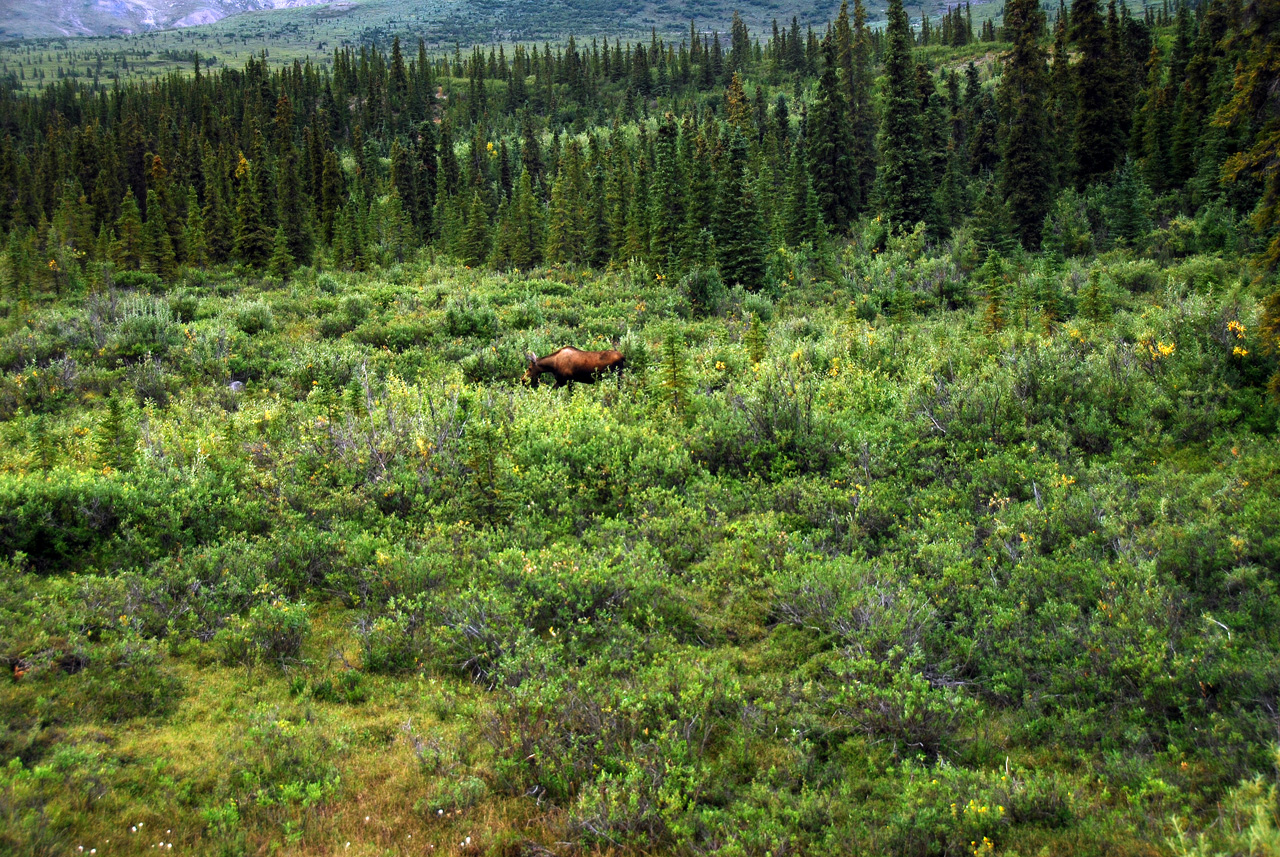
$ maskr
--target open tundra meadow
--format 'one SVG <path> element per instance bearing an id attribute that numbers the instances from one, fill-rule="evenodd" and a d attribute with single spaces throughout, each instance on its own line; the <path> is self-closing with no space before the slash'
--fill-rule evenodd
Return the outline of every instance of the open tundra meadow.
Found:
<path id="1" fill-rule="evenodd" d="M 1280 229 L 1275 0 L 1130 11 L 1079 0 L 1065 14 L 1011 1 L 999 27 L 955 9 L 914 30 L 895 0 L 885 30 L 868 29 L 861 3 L 821 28 L 701 35 L 433 51 L 397 40 L 274 68 L 264 57 L 136 79 L 4 85 L 0 109 L 0 853 L 35 857 L 131 855 L 920 855 L 1274 856 L 1280 853 Z M 568 346 L 621 352 L 626 368 L 589 384 L 521 383 L 529 359 Z"/>

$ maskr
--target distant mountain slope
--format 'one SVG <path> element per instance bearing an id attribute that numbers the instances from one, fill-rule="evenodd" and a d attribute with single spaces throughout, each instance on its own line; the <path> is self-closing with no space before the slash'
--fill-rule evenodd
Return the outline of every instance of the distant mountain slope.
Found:
<path id="1" fill-rule="evenodd" d="M 158 29 L 208 24 L 243 12 L 314 5 L 327 0 L 37 0 L 33 2 L 11 1 L 0 5 L 0 36 L 34 38 L 54 36 L 129 34 Z"/>
<path id="2" fill-rule="evenodd" d="M 311 31 L 323 40 L 381 41 L 390 32 L 419 37 L 435 43 L 513 41 L 554 38 L 570 33 L 641 33 L 653 28 L 669 34 L 695 20 L 700 29 L 727 31 L 734 11 L 738 10 L 753 32 L 760 33 L 773 19 L 786 23 L 794 14 L 802 24 L 831 21 L 841 0 L 570 0 L 24 0 L 0 1 L 0 39 L 143 34 L 159 30 L 218 24 L 210 34 L 277 33 L 292 43 L 299 30 Z M 930 0 L 912 10 L 928 9 L 932 16 L 945 10 L 947 0 Z M 884 0 L 866 0 L 873 20 L 883 11 Z"/>

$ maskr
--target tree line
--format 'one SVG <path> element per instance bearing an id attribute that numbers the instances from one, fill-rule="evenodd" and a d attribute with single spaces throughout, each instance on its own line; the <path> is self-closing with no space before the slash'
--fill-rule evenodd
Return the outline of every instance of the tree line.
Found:
<path id="1" fill-rule="evenodd" d="M 726 39 L 691 28 L 679 44 L 659 39 L 512 47 L 407 56 L 400 45 L 336 49 L 327 70 L 307 60 L 273 71 L 263 57 L 209 74 L 196 59 L 192 73 L 107 88 L 66 79 L 31 96 L 10 87 L 0 92 L 0 231 L 5 232 L 4 283 L 13 297 L 70 287 L 105 270 L 141 270 L 169 280 L 183 266 L 234 263 L 284 276 L 300 263 L 362 268 L 429 246 L 469 264 L 521 270 L 548 263 L 605 266 L 639 258 L 667 275 L 716 266 L 726 282 L 761 288 L 768 250 L 779 245 L 826 247 L 862 220 L 878 219 L 892 228 L 924 227 L 935 238 L 968 228 L 982 247 L 1073 250 L 1061 237 L 1063 216 L 1099 187 L 1110 193 L 1113 242 L 1136 241 L 1151 215 L 1171 217 L 1217 206 L 1252 215 L 1262 271 L 1280 263 L 1277 96 L 1268 83 L 1275 60 L 1276 0 L 1215 1 L 1132 17 L 1124 5 L 1083 0 L 1059 7 L 1052 26 L 1037 0 L 1010 0 L 1001 27 L 974 29 L 967 6 L 913 29 L 900 0 L 891 1 L 884 30 L 872 30 L 860 0 L 818 33 L 794 20 L 760 41 L 736 18 Z M 1002 50 L 992 65 L 965 61 L 965 44 L 996 38 Z"/>

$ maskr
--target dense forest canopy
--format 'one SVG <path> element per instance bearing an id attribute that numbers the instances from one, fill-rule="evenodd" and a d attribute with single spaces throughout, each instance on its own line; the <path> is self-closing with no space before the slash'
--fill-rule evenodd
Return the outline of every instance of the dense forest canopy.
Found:
<path id="1" fill-rule="evenodd" d="M 206 261 L 266 267 L 278 242 L 288 246 L 275 265 L 310 264 L 316 252 L 339 268 L 360 268 L 370 256 L 401 256 L 424 244 L 473 264 L 525 269 L 545 261 L 605 266 L 637 258 L 675 274 L 714 264 L 730 283 L 761 288 L 765 247 L 840 239 L 859 218 L 881 217 L 890 229 L 924 224 L 933 239 L 969 228 L 978 250 L 1051 247 L 1067 255 L 1139 241 L 1180 218 L 1252 213 L 1265 268 L 1280 260 L 1276 226 L 1274 35 L 1264 4 L 1214 4 L 1131 17 L 1127 7 L 1083 2 L 1061 9 L 1051 27 L 1036 3 L 1009 4 L 1003 27 L 976 33 L 964 6 L 914 31 L 899 3 L 883 31 L 868 31 L 860 4 L 821 33 L 780 24 L 761 42 L 739 20 L 726 40 L 693 30 L 678 44 L 663 40 L 504 46 L 434 57 L 401 49 L 335 49 L 330 72 L 306 62 L 278 72 L 253 58 L 243 68 L 172 75 L 157 83 L 104 86 L 66 80 L 31 98 L 10 90 L 0 105 L 0 228 L 10 236 L 10 286 L 52 288 L 104 261 L 171 279 L 179 265 Z M 59 272 L 51 276 L 44 257 L 60 256 Z"/>
<path id="2" fill-rule="evenodd" d="M 961 5 L 914 24 L 898 0 L 874 30 L 860 1 L 817 30 L 792 19 L 755 34 L 738 18 L 728 32 L 480 46 L 439 53 L 392 38 L 275 68 L 266 56 L 143 80 L 5 78 L 0 100 L 0 665 L 0 852 L 27 855 L 141 853 L 544 854 L 1261 855 L 1280 854 L 1280 43 L 1278 0 L 1150 7 L 1010 0 L 996 23 Z M 557 390 L 518 383 L 527 359 L 567 345 L 622 353 L 620 379 Z"/>

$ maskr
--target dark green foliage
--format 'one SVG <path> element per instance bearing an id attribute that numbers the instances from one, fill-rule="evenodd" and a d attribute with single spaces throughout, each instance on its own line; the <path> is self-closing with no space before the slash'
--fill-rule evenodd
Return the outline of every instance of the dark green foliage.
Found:
<path id="1" fill-rule="evenodd" d="M 802 139 L 793 146 L 791 163 L 788 171 L 785 204 L 783 215 L 783 238 L 789 245 L 796 246 L 807 242 L 816 245 L 823 239 L 825 231 L 818 197 L 809 173 Z"/>
<path id="2" fill-rule="evenodd" d="M 290 250 L 288 236 L 282 224 L 276 231 L 273 243 L 272 254 L 267 264 L 268 271 L 275 276 L 285 278 L 292 272 L 295 266 L 295 260 Z"/>
<path id="3" fill-rule="evenodd" d="M 986 284 L 986 304 L 984 312 L 984 327 L 988 333 L 997 333 L 1008 324 L 1009 313 L 1008 300 L 1008 279 L 1007 264 L 998 251 L 991 248 L 978 276 Z"/>
<path id="4" fill-rule="evenodd" d="M 141 239 L 141 269 L 148 273 L 154 273 L 163 280 L 170 281 L 176 272 L 176 258 L 172 242 L 168 233 L 159 199 L 155 190 L 149 190 L 147 197 L 150 215 L 143 225 Z"/>
<path id="5" fill-rule="evenodd" d="M 809 161 L 808 170 L 824 220 L 837 232 L 843 232 L 861 206 L 860 189 L 853 152 L 848 143 L 852 135 L 846 89 L 839 80 L 836 47 L 830 38 L 823 45 L 823 71 L 818 83 L 818 93 L 810 112 L 805 150 Z M 793 163 L 792 181 L 801 181 L 796 177 Z M 810 241 L 815 232 L 809 222 Z"/>
<path id="6" fill-rule="evenodd" d="M 1005 118 L 1002 129 L 1001 187 L 1021 242 L 1028 247 L 1036 247 L 1040 242 L 1043 220 L 1053 197 L 1052 149 L 1050 145 L 1046 106 L 1048 93 L 1047 67 L 1040 43 L 1043 32 L 1043 16 L 1038 3 L 1031 0 L 1016 0 L 1005 7 L 1006 37 L 1015 44 L 1007 62 L 999 90 L 1000 112 Z"/>
<path id="7" fill-rule="evenodd" d="M 1017 234 L 1010 205 L 1002 196 L 995 180 L 989 179 L 982 182 L 974 207 L 973 220 L 974 238 L 982 249 L 988 251 L 1009 252 L 1017 244 Z"/>
<path id="8" fill-rule="evenodd" d="M 691 405 L 691 383 L 687 362 L 686 350 L 682 331 L 674 327 L 667 331 L 662 340 L 660 363 L 658 370 L 658 385 L 667 404 L 677 414 L 688 415 Z"/>
<path id="9" fill-rule="evenodd" d="M 1051 210 L 1046 214 L 1042 234 L 1042 246 L 1045 251 L 1054 252 L 1066 257 L 1086 255 L 1094 249 L 1094 242 L 1087 198 L 1069 187 L 1059 193 Z"/>
<path id="10" fill-rule="evenodd" d="M 729 189 L 725 198 L 731 207 L 726 218 L 727 230 L 716 246 L 716 256 L 725 282 L 741 286 L 749 290 L 758 290 L 764 286 L 765 262 L 763 249 L 766 244 L 766 234 L 763 227 L 756 197 L 750 185 L 743 176 L 736 181 L 731 180 L 726 183 Z M 734 185 L 738 186 L 736 198 L 732 195 Z"/>
<path id="11" fill-rule="evenodd" d="M 1150 221 L 1147 215 L 1148 193 L 1132 161 L 1126 159 L 1117 170 L 1107 195 L 1106 212 L 1106 223 L 1113 239 L 1121 245 L 1132 246 L 1146 235 L 1150 227 Z"/>
<path id="12" fill-rule="evenodd" d="M 251 266 L 262 266 L 269 260 L 274 229 L 270 231 L 264 214 L 265 202 L 260 193 L 260 183 L 254 178 L 255 170 L 251 163 L 242 156 L 235 172 L 237 185 L 234 230 L 234 242 L 231 249 L 234 258 Z"/>
<path id="13" fill-rule="evenodd" d="M 767 340 L 763 325 L 758 314 L 753 313 L 748 330 L 744 338 L 747 349 L 748 356 L 752 363 L 757 364 L 763 360 L 767 350 Z"/>
<path id="14" fill-rule="evenodd" d="M 132 465 L 135 439 L 121 400 L 118 396 L 113 395 L 107 398 L 106 409 L 98 429 L 97 447 L 99 460 L 103 466 L 119 470 L 126 470 Z"/>
<path id="15" fill-rule="evenodd" d="M 912 35 L 908 19 L 900 0 L 891 0 L 885 37 L 888 43 L 885 54 L 885 89 L 878 147 L 881 160 L 876 175 L 876 196 L 879 210 L 896 226 L 909 227 L 929 217 L 930 194 L 918 92 L 911 53 Z"/>
<path id="16" fill-rule="evenodd" d="M 488 216 L 483 201 L 478 192 L 474 194 L 466 216 L 466 224 L 460 238 L 458 257 L 468 266 L 476 267 L 482 265 L 489 255 L 489 231 Z"/>
<path id="17" fill-rule="evenodd" d="M 112 41 L 96 88 L 83 79 L 86 44 L 0 46 L 9 68 L 65 75 L 0 98 L 0 216 L 0 667 L 1 852 L 63 854 L 173 828 L 176 852 L 239 854 L 448 845 L 474 853 L 870 854 L 1249 853 L 1270 834 L 1280 613 L 1276 591 L 1280 309 L 1266 266 L 1242 258 L 1270 246 L 1268 16 L 1219 2 L 1135 22 L 1118 4 L 1104 27 L 1111 100 L 1138 117 L 1109 174 L 1076 190 L 1074 63 L 1044 67 L 1040 13 L 1015 4 L 973 46 L 965 8 L 877 34 L 859 3 L 825 31 L 796 22 L 756 41 L 749 14 L 720 41 L 707 20 L 632 42 L 499 46 L 417 57 L 372 30 L 311 63 L 271 55 L 140 85 L 130 39 Z M 622 376 L 556 390 L 519 384 L 527 355 L 569 346 L 624 353 Z M 856 182 L 844 227 L 825 233 L 812 145 L 839 124 Z M 867 195 L 875 164 L 920 166 L 915 217 Z M 279 10 L 302 31 L 346 27 L 357 11 Z M 870 109 L 915 111 L 916 141 L 876 132 Z M 245 265 L 241 212 L 259 220 L 267 256 Z M 165 39 L 257 31 L 235 21 Z M 164 235 L 186 268 L 159 277 Z M 112 264 L 117 222 L 137 245 Z"/>
<path id="18" fill-rule="evenodd" d="M 1081 316 L 1093 322 L 1104 322 L 1110 314 L 1110 308 L 1108 296 L 1102 281 L 1102 273 L 1100 269 L 1095 267 L 1089 271 L 1087 282 L 1080 290 L 1078 297 L 1078 307 Z"/>
<path id="19" fill-rule="evenodd" d="M 131 190 L 126 193 L 121 206 L 120 214 L 115 223 L 115 240 L 112 246 L 112 261 L 118 266 L 125 269 L 138 269 L 143 261 L 143 226 L 141 212 Z"/>
<path id="20" fill-rule="evenodd" d="M 1081 57 L 1074 67 L 1074 130 L 1072 156 L 1077 169 L 1076 184 L 1081 189 L 1111 171 L 1123 151 L 1122 120 L 1124 116 L 1115 100 L 1117 58 L 1112 54 L 1096 0 L 1074 0 L 1071 9 L 1071 41 Z"/>

